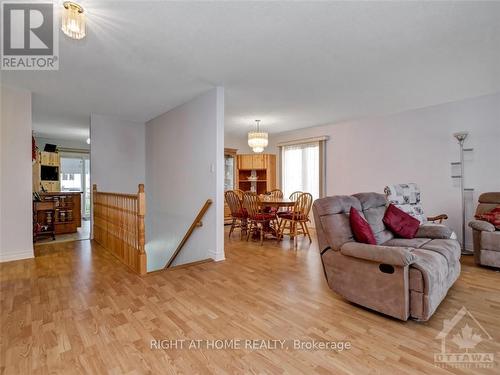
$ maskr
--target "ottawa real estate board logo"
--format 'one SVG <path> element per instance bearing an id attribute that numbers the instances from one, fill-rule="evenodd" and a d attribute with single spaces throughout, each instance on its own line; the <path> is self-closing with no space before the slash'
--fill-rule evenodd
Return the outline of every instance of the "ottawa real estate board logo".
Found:
<path id="1" fill-rule="evenodd" d="M 6 2 L 1 2 L 1 69 L 6 70 L 58 70 L 59 65 L 58 60 L 58 30 L 54 13 L 54 4 L 50 2 L 31 2 L 27 1 L 17 2 Z"/>
<path id="2" fill-rule="evenodd" d="M 493 368 L 495 365 L 494 358 L 494 354 L 485 350 L 485 344 L 493 339 L 486 330 L 465 307 L 462 307 L 451 320 L 445 319 L 443 323 L 443 328 L 435 338 L 441 341 L 441 351 L 434 354 L 434 362 L 436 366 L 447 368 Z"/>

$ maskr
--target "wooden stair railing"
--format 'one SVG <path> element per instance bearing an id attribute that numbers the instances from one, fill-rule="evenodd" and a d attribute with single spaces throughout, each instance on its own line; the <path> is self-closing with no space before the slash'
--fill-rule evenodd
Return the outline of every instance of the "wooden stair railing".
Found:
<path id="1" fill-rule="evenodd" d="M 94 240 L 104 248 L 113 254 L 121 261 L 133 270 L 141 275 L 146 274 L 145 231 L 144 219 L 146 210 L 145 205 L 145 193 L 143 184 L 138 185 L 138 194 L 126 194 L 111 192 L 103 192 L 97 191 L 97 187 L 94 183 L 93 188 L 93 227 L 92 231 Z"/>
<path id="2" fill-rule="evenodd" d="M 212 199 L 208 199 L 204 204 L 191 225 L 179 244 L 175 251 L 166 264 L 164 268 L 165 269 L 169 268 L 172 264 L 195 229 L 202 226 L 202 222 L 201 220 L 205 214 L 212 203 Z"/>

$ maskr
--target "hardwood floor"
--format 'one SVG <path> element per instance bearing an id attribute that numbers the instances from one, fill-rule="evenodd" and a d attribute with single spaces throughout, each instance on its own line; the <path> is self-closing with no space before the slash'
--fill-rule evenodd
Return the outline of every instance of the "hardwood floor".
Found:
<path id="1" fill-rule="evenodd" d="M 136 276 L 97 245 L 87 241 L 41 245 L 36 247 L 36 259 L 0 264 L 1 320 L 0 374 L 85 373 L 89 374 L 248 373 L 359 374 L 443 374 L 500 373 L 500 273 L 472 265 L 472 258 L 464 258 L 462 275 L 429 322 L 401 322 L 348 303 L 327 287 L 315 242 L 310 246 L 307 240 L 300 240 L 298 250 L 293 250 L 290 242 L 266 241 L 262 247 L 256 242 L 241 242 L 236 234 L 226 244 L 226 261 L 202 264 L 143 277 Z M 475 351 L 495 354 L 494 368 L 439 368 L 434 366 L 434 353 L 440 352 L 441 344 L 435 338 L 442 328 L 444 319 L 451 319 L 462 306 L 466 307 L 491 336 L 491 341 L 483 332 Z M 246 348 L 222 350 L 210 349 L 151 349 L 151 340 L 189 339 L 286 339 L 288 348 L 264 350 Z M 322 350 L 294 350 L 293 339 L 325 341 L 349 340 L 353 348 L 344 351 Z"/>

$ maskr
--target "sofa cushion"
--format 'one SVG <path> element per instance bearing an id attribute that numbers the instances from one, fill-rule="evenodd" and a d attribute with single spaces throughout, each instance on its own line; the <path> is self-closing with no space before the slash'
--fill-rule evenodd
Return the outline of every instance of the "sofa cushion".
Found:
<path id="1" fill-rule="evenodd" d="M 353 196 L 337 196 L 327 197 L 315 200 L 313 205 L 316 212 L 319 217 L 327 215 L 345 213 L 349 213 L 351 207 L 353 207 L 360 211 L 362 210 L 361 204 L 357 198 Z"/>
<path id="2" fill-rule="evenodd" d="M 417 238 L 409 239 L 399 238 L 395 238 L 388 241 L 383 244 L 385 246 L 409 247 L 414 248 L 420 248 L 426 244 L 427 243 L 431 241 L 431 239 L 427 238 Z"/>
<path id="3" fill-rule="evenodd" d="M 244 219 L 248 217 L 248 213 L 246 209 L 245 208 L 241 208 L 239 212 L 233 213 L 232 216 L 235 217 Z"/>
<path id="4" fill-rule="evenodd" d="M 481 250 L 487 250 L 500 252 L 500 231 L 497 231 L 493 232 L 481 232 Z"/>
<path id="5" fill-rule="evenodd" d="M 315 200 L 313 204 L 313 210 L 320 251 L 324 251 L 328 246 L 337 252 L 344 243 L 354 240 L 350 226 L 348 214 L 351 207 L 361 210 L 361 206 L 359 200 L 351 196 L 333 196 Z"/>
<path id="6" fill-rule="evenodd" d="M 370 226 L 367 222 L 358 212 L 354 207 L 351 207 L 350 212 L 349 219 L 352 232 L 356 241 L 366 244 L 370 244 L 375 245 L 376 241 L 373 233 Z"/>
<path id="7" fill-rule="evenodd" d="M 415 237 L 419 238 L 442 239 L 449 239 L 453 236 L 453 231 L 445 225 L 441 224 L 433 224 L 427 223 L 429 224 L 424 224 L 419 227 Z"/>
<path id="8" fill-rule="evenodd" d="M 382 244 L 395 236 L 386 228 L 382 220 L 386 209 L 386 199 L 383 194 L 375 193 L 360 193 L 352 195 L 357 198 L 361 204 L 363 214 L 374 234 L 377 244 Z"/>
<path id="9" fill-rule="evenodd" d="M 390 204 L 385 213 L 383 218 L 383 222 L 386 226 L 395 236 L 409 239 L 414 238 L 417 231 L 420 225 L 420 221 L 416 219 L 410 215 L 404 212 L 392 204 Z"/>
<path id="10" fill-rule="evenodd" d="M 461 254 L 461 250 L 459 242 L 455 240 L 447 239 L 433 239 L 425 244 L 420 248 L 432 251 L 440 254 L 447 259 L 448 263 L 450 264 L 460 259 Z"/>

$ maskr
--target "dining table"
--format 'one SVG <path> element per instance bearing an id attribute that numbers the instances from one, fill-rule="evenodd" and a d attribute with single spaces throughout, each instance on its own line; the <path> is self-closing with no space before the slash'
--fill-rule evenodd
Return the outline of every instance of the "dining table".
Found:
<path id="1" fill-rule="evenodd" d="M 288 198 L 280 198 L 266 195 L 262 195 L 258 198 L 260 198 L 260 205 L 262 210 L 271 208 L 275 208 L 277 211 L 281 208 L 285 208 L 290 210 L 295 205 L 295 201 Z M 269 221 L 264 227 L 264 231 L 269 234 L 276 238 L 279 236 L 278 229 L 273 226 Z"/>
<path id="2" fill-rule="evenodd" d="M 280 208 L 289 208 L 294 206 L 295 205 L 295 201 L 291 200 L 288 198 L 279 198 L 263 195 L 265 196 L 260 197 L 260 204 L 262 208 L 266 208 L 267 207 L 279 209 Z"/>
<path id="3" fill-rule="evenodd" d="M 295 201 L 288 198 L 280 198 L 267 195 L 259 195 L 260 202 L 260 206 L 262 210 L 266 208 L 274 208 L 278 211 L 280 208 L 284 208 L 291 209 L 295 205 Z M 264 227 L 264 231 L 269 234 L 277 238 L 279 233 L 278 232 L 278 228 L 274 228 L 269 222 Z M 247 228 L 246 218 L 242 224 L 242 230 L 245 235 Z"/>

